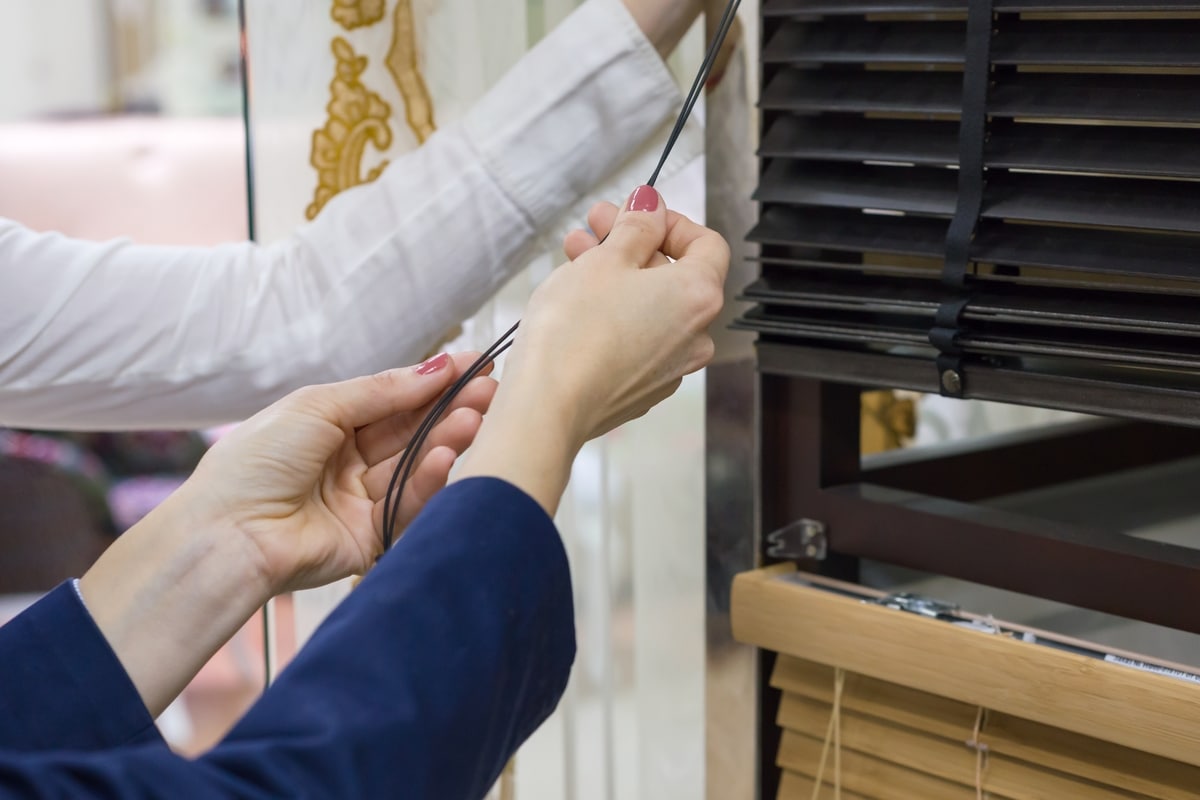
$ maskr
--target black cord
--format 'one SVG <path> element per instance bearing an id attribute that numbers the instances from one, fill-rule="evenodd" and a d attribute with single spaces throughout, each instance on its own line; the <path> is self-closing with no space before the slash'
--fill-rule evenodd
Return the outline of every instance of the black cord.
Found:
<path id="1" fill-rule="evenodd" d="M 720 53 L 721 48 L 733 23 L 741 0 L 729 0 L 721 20 L 716 30 L 712 41 L 675 124 L 669 136 L 660 159 L 646 185 L 654 186 L 689 118 L 705 86 Z"/>
<path id="2" fill-rule="evenodd" d="M 506 332 L 464 372 L 429 411 L 401 456 L 394 471 L 385 496 L 382 530 L 383 552 L 389 550 L 394 541 L 401 498 L 417 462 L 420 453 L 430 432 L 462 389 L 514 343 L 514 336 L 519 326 L 519 321 Z M 654 186 L 705 87 L 734 19 L 741 0 L 729 0 L 701 66 L 666 143 L 659 161 L 646 185 Z"/>
<path id="3" fill-rule="evenodd" d="M 382 526 L 384 550 L 391 549 L 402 494 L 416 462 L 418 453 L 423 446 L 428 435 L 449 406 L 465 386 L 513 344 L 512 338 L 521 323 L 517 322 L 507 331 L 465 371 L 445 393 L 427 414 L 402 455 L 394 471 L 386 493 Z"/>

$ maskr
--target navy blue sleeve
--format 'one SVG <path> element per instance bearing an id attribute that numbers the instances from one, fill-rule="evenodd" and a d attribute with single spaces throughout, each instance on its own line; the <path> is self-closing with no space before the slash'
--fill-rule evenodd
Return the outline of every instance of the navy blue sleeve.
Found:
<path id="1" fill-rule="evenodd" d="M 575 651 L 572 593 L 566 557 L 553 522 L 531 498 L 507 483 L 492 479 L 471 479 L 450 486 L 435 497 L 393 549 L 331 615 L 274 684 L 219 746 L 192 762 L 156 745 L 131 745 L 101 754 L 0 752 L 0 799 L 49 798 L 403 798 L 407 800 L 476 800 L 484 795 L 510 756 L 553 710 L 564 690 Z"/>
<path id="2" fill-rule="evenodd" d="M 163 743 L 155 724 L 119 660 L 91 618 L 72 584 L 65 582 L 0 629 L 0 751 L 97 750 L 134 743 Z"/>

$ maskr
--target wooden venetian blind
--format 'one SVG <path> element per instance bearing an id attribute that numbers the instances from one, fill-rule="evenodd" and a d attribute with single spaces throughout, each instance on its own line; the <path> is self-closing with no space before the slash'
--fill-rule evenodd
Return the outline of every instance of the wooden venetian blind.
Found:
<path id="1" fill-rule="evenodd" d="M 965 379 L 939 387 L 948 394 L 971 395 L 971 367 L 1080 377 L 1124 390 L 1150 387 L 1200 393 L 1200 155 L 1200 2 L 1119 2 L 1115 0 L 873 0 L 764 0 L 760 218 L 749 239 L 762 244 L 762 276 L 743 294 L 757 304 L 738 323 L 778 348 L 766 368 L 863 382 L 863 362 L 838 353 L 871 353 L 892 363 L 867 370 L 888 375 L 890 384 L 929 390 L 925 377 L 945 375 L 937 357 L 952 357 Z M 1039 400 L 1002 382 L 988 382 L 987 397 L 1025 402 Z M 824 351 L 827 357 L 800 354 L 800 347 Z"/>
<path id="2" fill-rule="evenodd" d="M 783 730 L 776 762 L 782 771 L 779 798 L 834 797 L 839 786 L 842 797 L 878 800 L 1032 799 L 1193 798 L 1200 795 L 1200 684 L 1084 655 L 1060 646 L 1032 643 L 862 601 L 859 588 L 794 573 L 790 568 L 775 568 L 738 576 L 732 602 L 736 637 L 780 653 L 770 683 L 784 694 L 776 720 Z M 1076 650 L 1086 649 L 1085 643 L 1065 642 Z"/>

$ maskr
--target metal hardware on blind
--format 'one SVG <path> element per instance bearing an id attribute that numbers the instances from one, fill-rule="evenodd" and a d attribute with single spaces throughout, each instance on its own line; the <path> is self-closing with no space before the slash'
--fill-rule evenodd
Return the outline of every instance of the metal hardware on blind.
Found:
<path id="1" fill-rule="evenodd" d="M 916 594 L 906 592 L 887 595 L 866 602 L 904 611 L 933 619 L 959 621 L 961 608 L 957 605 Z"/>
<path id="2" fill-rule="evenodd" d="M 774 558 L 794 560 L 806 559 L 813 560 L 824 560 L 828 552 L 828 542 L 825 525 L 819 521 L 808 519 L 801 519 L 766 535 L 767 548 L 766 552 L 769 557 Z"/>
<path id="3" fill-rule="evenodd" d="M 959 339 L 966 333 L 962 326 L 962 316 L 971 301 L 967 286 L 967 274 L 971 261 L 970 250 L 982 209 L 985 180 L 984 146 L 987 133 L 987 102 L 991 70 L 991 49 L 994 19 L 992 0 L 971 0 L 968 11 L 963 78 L 962 110 L 960 115 L 957 206 L 946 235 L 942 283 L 952 294 L 941 303 L 935 315 L 934 325 L 929 331 L 929 341 L 938 349 L 936 365 L 939 391 L 946 396 L 961 397 L 966 393 L 965 355 Z"/>
<path id="4" fill-rule="evenodd" d="M 1192 316 L 1200 288 L 1200 149 L 1194 146 L 1200 113 L 1200 2 L 1105 2 L 1101 0 L 992 0 L 987 65 L 963 45 L 972 13 L 983 22 L 980 6 L 965 1 L 763 0 L 760 215 L 748 238 L 761 244 L 761 277 L 743 295 L 756 304 L 734 327 L 756 331 L 778 365 L 790 346 L 796 347 L 798 373 L 862 383 L 855 350 L 922 391 L 947 391 L 936 359 L 957 346 L 972 373 L 1056 375 L 1097 389 L 1093 398 L 1124 391 L 1121 409 L 1137 408 L 1139 392 L 1168 390 L 1200 395 L 1200 343 Z M 964 154 L 962 136 L 971 118 L 986 120 L 986 137 Z M 970 395 L 986 384 L 988 399 L 1009 400 L 1005 380 L 971 382 Z M 983 75 L 984 105 L 972 107 L 969 77 Z M 967 177 L 982 174 L 977 201 Z"/>

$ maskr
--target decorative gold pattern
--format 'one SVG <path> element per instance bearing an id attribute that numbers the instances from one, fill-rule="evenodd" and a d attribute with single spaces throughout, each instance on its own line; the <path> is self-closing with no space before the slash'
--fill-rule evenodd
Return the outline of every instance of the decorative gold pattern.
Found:
<path id="1" fill-rule="evenodd" d="M 385 152 L 392 145 L 391 106 L 377 94 L 369 90 L 360 79 L 368 64 L 366 57 L 357 56 L 348 42 L 338 36 L 331 44 L 337 63 L 335 76 L 330 86 L 331 96 L 325 128 L 314 132 L 310 161 L 319 174 L 313 202 L 306 208 L 306 217 L 313 220 L 328 201 L 345 189 L 375 180 L 387 165 L 386 161 L 362 176 L 362 162 L 368 143 Z M 393 17 L 393 34 L 385 63 L 405 103 L 407 123 L 420 145 L 436 130 L 433 102 L 418 64 L 414 16 L 411 0 L 397 0 Z M 388 0 L 333 0 L 330 13 L 335 22 L 348 30 L 372 26 L 385 18 Z"/>
<path id="2" fill-rule="evenodd" d="M 387 151 L 394 137 L 390 126 L 391 106 L 378 95 L 367 88 L 360 79 L 368 64 L 367 58 L 356 54 L 349 43 L 339 37 L 332 42 L 332 49 L 337 61 L 335 76 L 330 85 L 331 99 L 327 106 L 328 118 L 324 127 L 314 132 L 310 162 L 318 173 L 318 183 L 313 201 L 306 210 L 306 218 L 314 219 L 327 202 L 341 191 L 376 179 L 388 164 L 386 160 L 362 177 L 361 166 L 367 144 L 373 144 L 379 151 Z"/>
<path id="3" fill-rule="evenodd" d="M 393 37 L 385 63 L 395 82 L 405 103 L 407 123 L 421 144 L 436 130 L 433 103 L 418 64 L 416 41 L 416 31 L 411 0 L 398 0 L 393 14 Z"/>
<path id="4" fill-rule="evenodd" d="M 370 26 L 380 21 L 386 12 L 386 0 L 334 0 L 331 10 L 331 15 L 335 22 L 347 30 Z"/>

